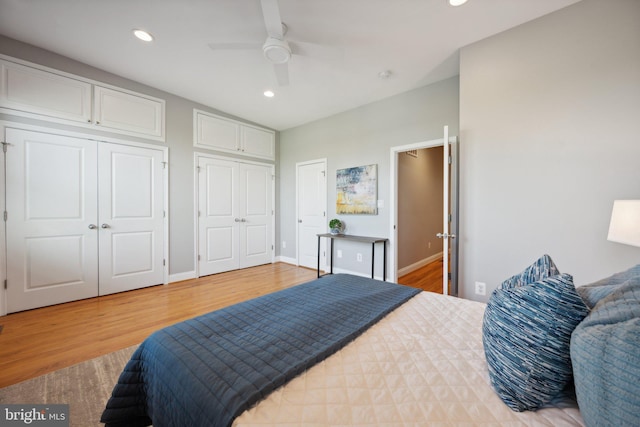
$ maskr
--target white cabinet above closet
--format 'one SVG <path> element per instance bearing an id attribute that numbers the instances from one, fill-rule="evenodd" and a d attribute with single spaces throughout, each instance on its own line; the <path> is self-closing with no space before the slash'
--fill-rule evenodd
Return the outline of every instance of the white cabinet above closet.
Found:
<path id="1" fill-rule="evenodd" d="M 194 109 L 194 147 L 226 152 L 231 152 L 253 157 L 271 160 L 275 160 L 275 132 L 209 113 Z"/>
<path id="2" fill-rule="evenodd" d="M 0 111 L 10 114 L 71 125 L 104 130 L 110 132 L 164 141 L 165 101 L 160 99 L 86 79 L 56 70 L 18 60 L 8 60 L 0 58 L 1 83 L 0 90 Z"/>

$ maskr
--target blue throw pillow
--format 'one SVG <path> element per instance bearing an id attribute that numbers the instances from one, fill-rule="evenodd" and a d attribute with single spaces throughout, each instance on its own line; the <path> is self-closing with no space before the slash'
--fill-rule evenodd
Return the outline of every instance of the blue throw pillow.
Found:
<path id="1" fill-rule="evenodd" d="M 577 287 L 577 292 L 584 300 L 588 307 L 593 308 L 602 299 L 606 297 L 618 289 L 621 285 L 629 280 L 640 276 L 640 264 L 637 265 L 626 270 L 615 274 L 611 276 L 587 285 Z"/>
<path id="2" fill-rule="evenodd" d="M 600 301 L 589 315 L 573 332 L 571 340 L 571 352 L 577 401 L 584 420 L 587 426 L 640 426 L 640 277 L 635 277 L 622 284 L 611 294 Z"/>
<path id="3" fill-rule="evenodd" d="M 490 298 L 483 318 L 483 344 L 492 386 L 503 401 L 514 411 L 534 410 L 551 401 L 572 379 L 572 370 L 569 349 L 571 333 L 588 313 L 588 309 L 576 291 L 571 276 L 566 273 L 529 284 L 507 289 L 496 289 Z"/>
<path id="4" fill-rule="evenodd" d="M 542 279 L 560 274 L 560 273 L 550 256 L 545 254 L 528 267 L 522 272 L 504 281 L 499 287 L 502 289 L 507 289 L 532 283 Z"/>

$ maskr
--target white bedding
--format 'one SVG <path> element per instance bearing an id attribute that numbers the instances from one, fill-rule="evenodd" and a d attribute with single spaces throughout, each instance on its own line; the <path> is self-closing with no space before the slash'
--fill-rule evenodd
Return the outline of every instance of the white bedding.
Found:
<path id="1" fill-rule="evenodd" d="M 584 425 L 575 401 L 561 403 L 533 412 L 515 413 L 503 403 L 491 387 L 484 356 L 482 341 L 482 318 L 486 304 L 426 292 L 422 292 L 387 316 L 346 347 L 272 393 L 254 407 L 240 415 L 234 422 L 233 426 L 357 426 L 370 425 L 383 426 L 520 425 L 543 426 L 580 426 Z"/>

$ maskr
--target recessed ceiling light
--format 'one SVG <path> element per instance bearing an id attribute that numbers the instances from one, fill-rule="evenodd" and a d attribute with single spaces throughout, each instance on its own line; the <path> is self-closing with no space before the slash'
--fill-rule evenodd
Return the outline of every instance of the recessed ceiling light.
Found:
<path id="1" fill-rule="evenodd" d="M 467 2 L 467 0 L 449 0 L 449 4 L 453 6 L 459 6 Z"/>
<path id="2" fill-rule="evenodd" d="M 136 37 L 141 40 L 146 42 L 150 42 L 153 40 L 153 36 L 149 33 L 143 30 L 135 29 L 134 28 L 133 32 Z"/>
<path id="3" fill-rule="evenodd" d="M 264 93 L 264 96 L 270 98 L 274 97 L 275 95 L 275 93 L 274 92 L 270 90 L 266 90 Z"/>

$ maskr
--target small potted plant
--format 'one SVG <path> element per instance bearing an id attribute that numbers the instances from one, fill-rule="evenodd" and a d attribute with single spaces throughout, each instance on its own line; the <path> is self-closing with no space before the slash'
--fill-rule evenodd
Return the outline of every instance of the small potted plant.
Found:
<path id="1" fill-rule="evenodd" d="M 335 218 L 330 220 L 329 225 L 332 234 L 336 235 L 341 234 L 344 228 L 344 223 L 340 220 Z"/>

